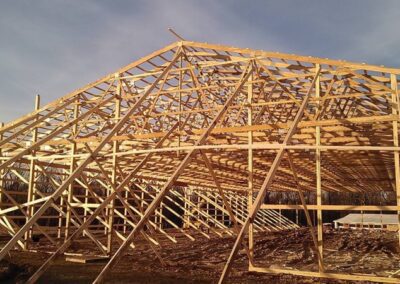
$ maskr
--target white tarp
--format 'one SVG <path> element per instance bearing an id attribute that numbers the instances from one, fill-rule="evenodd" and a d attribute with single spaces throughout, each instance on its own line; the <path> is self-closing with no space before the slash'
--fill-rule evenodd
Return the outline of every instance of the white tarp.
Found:
<path id="1" fill-rule="evenodd" d="M 397 225 L 398 223 L 398 218 L 397 214 L 364 214 L 353 213 L 346 215 L 346 216 L 336 220 L 334 220 L 335 223 L 348 224 L 362 224 L 360 223 L 378 225 L 385 224 L 383 225 L 393 224 Z"/>

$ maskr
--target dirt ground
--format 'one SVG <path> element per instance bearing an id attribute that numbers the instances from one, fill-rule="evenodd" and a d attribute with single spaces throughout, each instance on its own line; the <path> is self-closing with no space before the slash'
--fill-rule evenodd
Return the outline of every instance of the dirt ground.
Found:
<path id="1" fill-rule="evenodd" d="M 129 250 L 109 274 L 106 279 L 106 283 L 213 283 L 217 281 L 234 242 L 234 237 L 216 238 L 208 240 L 198 235 L 194 243 L 183 236 L 178 236 L 178 244 L 166 243 L 160 252 L 167 265 L 163 267 L 145 241 L 140 239 L 135 242 L 136 250 Z M 389 276 L 391 272 L 400 269 L 400 254 L 397 236 L 397 232 L 375 231 L 338 231 L 327 228 L 324 232 L 324 259 L 326 270 L 337 272 L 374 274 L 380 276 Z M 311 237 L 307 228 L 298 230 L 282 232 L 257 234 L 255 238 L 255 261 L 257 266 L 276 268 L 288 268 L 317 271 L 317 260 L 312 245 Z M 41 278 L 39 283 L 91 283 L 105 264 L 104 261 L 87 264 L 74 263 L 65 261 L 65 257 L 60 257 L 46 272 Z M 7 259 L 0 263 L 0 283 L 23 283 L 45 260 L 49 255 L 45 253 L 38 253 L 13 251 Z M 287 275 L 269 275 L 247 271 L 248 263 L 246 253 L 242 249 L 235 261 L 228 283 L 352 283 L 348 281 L 338 281 L 306 278 Z M 73 244 L 69 252 L 88 254 L 94 254 L 95 245 L 87 240 L 80 240 Z M 33 246 L 43 249 L 49 248 L 49 244 L 41 240 Z"/>

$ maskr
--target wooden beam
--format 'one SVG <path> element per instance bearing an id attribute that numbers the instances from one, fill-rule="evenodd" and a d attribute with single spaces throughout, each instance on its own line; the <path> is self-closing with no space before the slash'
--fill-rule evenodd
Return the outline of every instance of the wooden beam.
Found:
<path id="1" fill-rule="evenodd" d="M 249 215 L 253 204 L 254 182 L 254 178 L 253 149 L 249 147 L 248 152 L 248 162 L 247 160 L 248 166 L 248 187 L 247 206 L 247 210 Z M 247 124 L 250 128 L 253 124 L 253 109 L 251 105 L 253 100 L 253 85 L 251 82 L 248 86 L 247 95 L 247 101 L 248 105 L 247 110 Z M 254 226 L 252 222 L 250 222 L 248 230 L 248 236 L 249 258 L 249 265 L 254 264 Z M 248 144 L 250 147 L 253 143 L 253 132 L 248 130 Z M 253 80 L 253 76 L 248 79 Z"/>
<path id="2" fill-rule="evenodd" d="M 324 256 L 323 253 L 323 225 L 322 227 L 323 221 L 322 212 L 319 208 L 317 211 L 317 235 L 318 243 L 319 257 L 320 263 L 319 268 L 320 272 L 323 272 L 323 268 L 322 261 Z M 316 185 L 317 201 L 317 205 L 322 205 L 322 194 L 321 163 L 321 153 L 320 149 L 316 149 L 316 157 L 315 155 L 316 163 Z M 318 100 L 320 97 L 320 76 L 318 71 L 316 77 L 315 88 L 315 96 Z M 315 141 L 315 146 L 321 146 L 321 130 L 320 126 L 316 126 Z M 321 68 L 320 65 L 316 64 L 317 71 Z M 319 102 L 317 108 L 317 110 L 319 106 Z"/>
<path id="3" fill-rule="evenodd" d="M 35 200 L 35 171 L 35 165 L 36 161 L 31 159 L 30 164 L 29 173 L 28 188 L 27 201 L 25 202 L 29 203 Z M 31 239 L 33 231 L 33 227 L 31 227 L 29 231 L 24 234 L 25 241 L 24 243 L 25 249 L 28 249 L 28 244 L 30 239 Z M 34 207 L 29 205 L 27 208 L 26 215 L 26 221 L 28 221 L 30 217 L 34 214 Z M 34 111 L 38 110 L 40 107 L 40 95 L 36 95 L 35 100 Z M 35 143 L 37 139 L 37 128 L 34 128 L 32 134 L 32 143 Z M 32 155 L 34 156 L 35 154 L 33 151 Z"/>
<path id="4" fill-rule="evenodd" d="M 70 205 L 72 201 L 72 197 L 74 193 L 74 181 L 72 181 L 68 187 L 68 195 L 67 200 L 69 205 L 67 206 L 66 210 L 65 231 L 65 240 L 69 238 L 70 232 L 71 208 Z M 69 170 L 69 174 L 73 174 L 74 171 L 76 166 L 76 161 L 75 157 L 74 157 L 77 150 L 77 145 L 78 144 L 73 141 L 71 147 L 70 153 Z M 73 118 L 76 119 L 79 115 L 79 104 L 75 104 L 74 109 Z M 73 131 L 74 137 L 77 133 L 77 124 L 74 124 L 72 128 L 72 133 Z"/>
<path id="5" fill-rule="evenodd" d="M 400 209 L 400 205 L 395 206 L 387 205 L 319 205 L 307 204 L 308 211 L 309 210 L 335 211 L 396 211 Z M 262 204 L 260 208 L 263 209 L 274 209 L 295 210 L 302 209 L 303 207 L 302 205 L 292 204 Z"/>
<path id="6" fill-rule="evenodd" d="M 382 277 L 371 275 L 366 275 L 344 274 L 339 273 L 317 272 L 305 271 L 285 269 L 272 268 L 256 267 L 250 267 L 249 271 L 266 273 L 275 274 L 284 274 L 309 277 L 325 278 L 341 280 L 360 281 L 368 281 L 380 283 L 399 283 L 399 279 L 397 278 Z"/>
<path id="7" fill-rule="evenodd" d="M 391 98 L 392 104 L 392 111 L 393 115 L 399 116 L 400 112 L 399 105 L 400 107 L 400 100 L 398 90 L 398 85 L 397 78 L 395 74 L 391 74 L 391 89 L 393 90 Z M 400 204 L 400 155 L 399 151 L 394 151 L 394 169 L 395 181 L 396 203 L 398 207 Z M 399 132 L 398 121 L 393 121 L 393 146 L 399 146 Z M 399 243 L 400 245 L 400 211 L 397 212 L 398 218 L 398 224 L 399 228 L 398 233 Z"/>
<path id="8" fill-rule="evenodd" d="M 108 218 L 107 241 L 107 252 L 111 254 L 112 248 L 112 244 L 114 232 L 114 227 L 113 229 L 114 221 L 114 212 L 115 200 L 111 200 L 110 208 L 107 208 L 108 212 L 107 211 Z M 121 101 L 120 97 L 121 95 L 122 83 L 119 78 L 120 74 L 116 73 L 115 78 L 117 82 L 117 95 L 115 100 L 115 104 L 114 117 L 117 122 L 120 118 L 121 112 Z M 118 152 L 119 146 L 119 141 L 113 141 L 112 151 L 114 155 L 113 154 L 112 161 L 112 170 L 111 183 L 114 184 L 117 182 L 117 177 L 118 157 L 114 154 Z M 107 195 L 111 195 L 111 188 L 110 188 Z"/>
<path id="9" fill-rule="evenodd" d="M 379 122 L 392 122 L 400 119 L 396 116 L 391 114 L 389 115 L 358 117 L 352 117 L 345 119 L 327 119 L 315 121 L 303 121 L 299 123 L 299 128 L 307 128 L 319 126 L 326 127 L 338 125 L 364 124 L 373 124 Z M 289 129 L 290 125 L 289 123 L 285 123 L 277 122 L 279 123 L 263 124 L 255 124 L 251 126 L 245 125 L 246 126 L 223 127 L 217 127 L 213 129 L 212 134 L 246 133 L 250 131 L 255 132 L 259 132 L 283 128 L 284 129 Z M 166 133 L 157 131 L 153 133 L 136 134 L 122 135 L 114 136 L 111 140 L 123 141 L 129 139 L 143 139 L 160 138 Z M 103 137 L 89 137 L 87 138 L 79 138 L 73 140 L 77 143 L 100 142 Z M 47 141 L 44 145 L 61 145 L 70 143 L 70 139 L 62 139 L 54 141 Z M 193 134 L 201 135 L 204 131 L 204 129 L 193 129 Z M 181 130 L 180 135 L 187 134 L 187 133 Z M 220 110 L 221 106 L 215 109 Z M 194 114 L 197 112 L 192 112 L 190 113 Z M 253 103 L 252 107 L 255 107 Z"/>

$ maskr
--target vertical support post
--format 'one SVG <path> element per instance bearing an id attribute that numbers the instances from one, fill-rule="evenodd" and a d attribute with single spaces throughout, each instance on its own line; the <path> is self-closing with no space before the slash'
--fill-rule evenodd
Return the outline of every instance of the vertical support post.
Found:
<path id="1" fill-rule="evenodd" d="M 218 211 L 217 207 L 214 206 L 214 219 L 217 220 L 218 216 Z M 214 202 L 217 203 L 218 201 L 218 199 L 216 195 L 214 195 Z"/>
<path id="2" fill-rule="evenodd" d="M 60 204 L 59 202 L 60 210 L 61 210 L 58 215 L 58 221 L 57 234 L 57 238 L 61 239 L 61 235 L 63 223 L 63 215 L 64 199 L 62 198 L 60 198 Z"/>
<path id="3" fill-rule="evenodd" d="M 199 219 L 201 218 L 200 209 L 201 209 L 200 202 L 201 202 L 200 197 L 197 193 L 196 195 L 196 209 L 197 209 L 195 213 L 196 214 L 196 218 Z M 199 226 L 200 228 L 200 224 L 199 222 Z M 223 224 L 223 219 L 222 222 Z"/>
<path id="4" fill-rule="evenodd" d="M 60 201 L 59 206 L 61 211 L 59 212 L 58 217 L 58 221 L 57 234 L 57 238 L 59 239 L 61 238 L 63 223 L 63 219 L 64 213 L 63 215 L 64 199 L 62 198 L 60 198 Z"/>
<path id="5" fill-rule="evenodd" d="M 192 193 L 190 188 L 188 186 L 186 189 L 186 197 L 185 201 L 186 207 L 186 214 L 187 220 L 188 222 L 192 222 L 193 218 L 191 214 L 190 213 L 190 202 L 192 199 Z"/>
<path id="6" fill-rule="evenodd" d="M 390 74 L 391 82 L 391 89 L 395 92 L 393 92 L 391 97 L 392 101 L 392 114 L 399 116 L 400 108 L 398 109 L 400 104 L 398 91 L 398 87 L 397 78 L 395 74 Z M 396 196 L 397 206 L 400 206 L 400 156 L 399 151 L 394 151 L 395 177 Z M 398 148 L 399 145 L 399 134 L 398 121 L 399 117 L 393 121 L 393 145 Z M 398 232 L 399 236 L 399 245 L 400 243 L 400 211 L 397 211 L 398 217 L 398 224 L 399 228 Z"/>
<path id="7" fill-rule="evenodd" d="M 84 197 L 85 195 L 84 200 L 84 204 L 88 204 L 89 202 L 89 190 L 87 186 L 85 188 Z M 89 209 L 86 205 L 84 208 L 83 216 L 83 220 L 85 223 L 88 218 L 87 215 L 88 217 L 88 209 Z M 82 232 L 82 236 L 84 236 L 88 233 L 85 231 L 84 231 Z M 106 229 L 105 227 L 105 235 L 106 233 L 107 227 Z"/>
<path id="8" fill-rule="evenodd" d="M 253 149 L 249 146 L 248 153 L 248 191 L 247 206 L 248 214 L 250 214 L 250 211 L 253 205 Z M 252 112 L 252 108 L 251 103 L 252 105 L 253 91 L 253 74 L 251 74 L 249 78 L 248 84 L 248 88 L 247 93 L 248 93 L 247 100 L 248 105 L 247 110 L 248 117 L 247 118 L 249 127 L 251 126 L 253 117 Z M 248 235 L 249 257 L 252 259 L 249 259 L 249 265 L 253 263 L 254 251 L 254 230 L 252 222 L 250 222 L 248 230 Z M 253 134 L 251 130 L 248 133 L 248 145 L 252 147 L 253 141 Z"/>
<path id="9" fill-rule="evenodd" d="M 209 217 L 210 215 L 209 216 L 210 211 L 209 206 L 210 204 L 208 200 L 206 202 L 206 214 L 207 212 L 206 221 L 207 225 L 211 224 L 210 223 Z M 206 192 L 206 197 L 209 198 L 210 194 L 209 196 L 209 192 Z"/>
<path id="10" fill-rule="evenodd" d="M 182 102 L 182 88 L 183 74 L 182 70 L 183 64 L 183 60 L 181 56 L 179 60 L 179 65 L 180 69 L 179 72 L 179 81 L 178 85 L 179 91 L 178 93 L 179 97 L 179 101 L 178 112 L 179 110 L 178 119 L 178 134 L 179 132 L 178 139 L 178 147 L 182 146 L 181 145 L 181 120 Z M 180 154 L 180 151 L 177 151 L 177 155 L 179 158 Z"/>
<path id="11" fill-rule="evenodd" d="M 68 202 L 66 210 L 65 236 L 65 240 L 69 238 L 70 233 L 71 219 L 71 209 L 72 211 L 71 204 L 73 195 L 74 187 L 74 181 L 72 181 L 68 188 L 67 192 L 68 192 L 67 198 Z M 75 156 L 74 158 L 77 148 L 77 144 L 74 142 L 72 142 L 71 147 L 70 161 L 69 174 L 73 173 L 75 169 Z M 76 100 L 74 108 L 73 119 L 77 119 L 79 112 L 79 96 L 77 96 L 77 100 Z M 77 135 L 77 124 L 74 124 L 72 128 L 73 133 L 73 137 Z"/>
<path id="12" fill-rule="evenodd" d="M 115 198 L 110 202 L 110 207 L 108 211 L 108 222 L 107 247 L 107 252 L 111 254 L 112 248 L 113 230 L 114 220 L 114 216 Z M 117 82 L 117 95 L 115 99 L 115 111 L 114 116 L 115 124 L 117 124 L 120 118 L 121 96 L 121 80 L 119 79 L 120 75 L 115 73 L 115 78 Z M 118 141 L 114 140 L 113 143 L 113 155 L 112 162 L 111 181 L 115 186 L 117 177 L 117 171 L 118 157 L 116 154 L 119 149 L 119 145 Z M 111 195 L 114 190 L 110 187 L 107 195 Z"/>
<path id="13" fill-rule="evenodd" d="M 35 163 L 36 163 L 34 159 L 31 159 L 30 164 L 29 174 L 28 185 L 27 202 L 32 202 L 35 198 L 34 194 L 35 188 Z M 24 249 L 28 249 L 28 245 L 29 239 L 31 239 L 33 232 L 33 226 L 31 226 L 29 230 L 25 233 L 24 238 L 25 238 Z M 27 222 L 34 212 L 34 205 L 28 205 L 27 208 L 27 213 L 26 222 Z M 40 107 L 40 95 L 36 95 L 34 109 L 36 112 Z M 32 132 L 32 144 L 36 143 L 37 137 L 37 129 L 36 126 Z M 36 151 L 32 151 L 32 157 L 34 157 Z"/>
<path id="14" fill-rule="evenodd" d="M 140 207 L 140 211 L 143 215 L 144 211 L 145 197 L 145 193 L 142 188 L 141 193 Z"/>
<path id="15" fill-rule="evenodd" d="M 128 205 L 130 205 L 129 198 L 129 192 L 126 190 L 125 189 L 124 197 Z M 128 227 L 127 219 L 124 219 L 123 224 L 123 233 L 125 234 L 127 231 L 127 225 Z M 124 216 L 127 216 L 128 213 L 127 208 L 124 208 Z"/>
<path id="16" fill-rule="evenodd" d="M 183 202 L 183 222 L 182 227 L 185 229 L 189 227 L 188 225 L 187 214 L 187 204 L 186 200 L 187 196 L 187 190 L 185 187 L 183 190 L 183 197 L 184 195 Z"/>
<path id="17" fill-rule="evenodd" d="M 316 181 L 317 201 L 317 205 L 320 206 L 322 205 L 322 197 L 321 174 L 321 151 L 318 147 L 316 150 Z M 321 259 L 321 262 L 323 259 L 323 227 L 322 214 L 322 210 L 318 206 L 317 213 L 317 230 L 318 248 Z M 315 96 L 318 100 L 320 97 L 320 76 L 321 75 L 317 74 L 315 85 Z M 316 126 L 316 146 L 320 146 L 321 142 L 320 131 L 320 126 Z M 316 63 L 316 71 L 320 70 L 320 65 Z M 319 101 L 317 101 L 317 108 L 319 105 Z M 321 271 L 321 266 L 319 266 Z"/>
<path id="18" fill-rule="evenodd" d="M 161 213 L 159 209 L 156 209 L 155 212 L 155 223 L 156 227 L 161 228 L 161 219 L 160 215 Z M 160 207 L 162 206 L 160 203 Z"/>

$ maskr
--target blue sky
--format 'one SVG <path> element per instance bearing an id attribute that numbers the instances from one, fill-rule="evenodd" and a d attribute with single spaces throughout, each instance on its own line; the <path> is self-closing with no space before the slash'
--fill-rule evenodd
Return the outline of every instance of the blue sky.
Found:
<path id="1" fill-rule="evenodd" d="M 267 50 L 363 62 L 400 68 L 400 1 L 339 0 L 335 1 L 310 0 L 276 1 L 201 1 L 177 0 L 117 1 L 39 0 L 32 1 L 2 0 L 0 7 L 0 121 L 7 122 L 33 110 L 34 94 L 41 94 L 43 104 L 51 101 L 174 41 L 174 37 L 166 29 L 172 27 L 187 40 L 198 41 Z"/>

